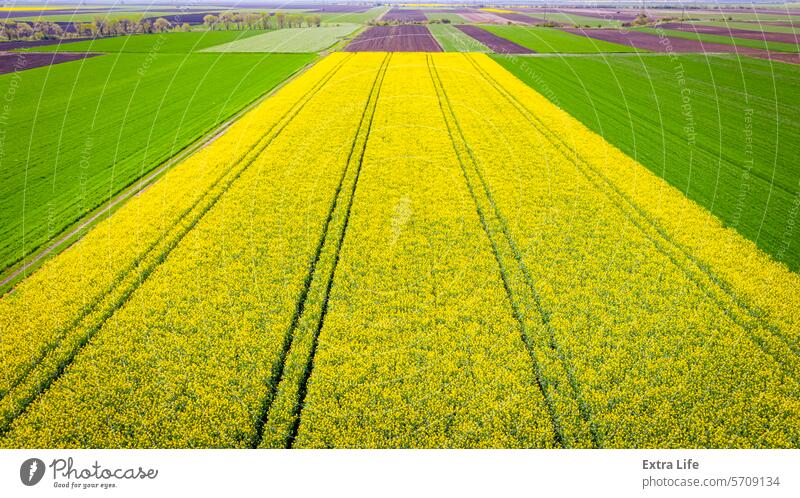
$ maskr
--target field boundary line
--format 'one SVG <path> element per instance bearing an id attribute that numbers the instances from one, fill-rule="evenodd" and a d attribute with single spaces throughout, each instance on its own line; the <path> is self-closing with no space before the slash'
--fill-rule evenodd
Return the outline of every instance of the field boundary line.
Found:
<path id="1" fill-rule="evenodd" d="M 168 171 L 195 153 L 213 143 L 241 118 L 319 62 L 320 56 L 295 71 L 271 89 L 252 100 L 236 112 L 192 142 L 180 149 L 171 157 L 153 167 L 143 176 L 132 181 L 111 198 L 101 203 L 64 229 L 58 234 L 39 246 L 27 257 L 22 258 L 0 272 L 0 297 L 13 290 L 14 286 L 25 279 L 47 261 L 80 240 L 96 225 L 104 220 L 104 214 L 109 216 L 132 198 L 146 190 Z"/>
<path id="2" fill-rule="evenodd" d="M 391 54 L 386 54 L 375 76 L 348 154 L 342 178 L 329 214 L 318 250 L 317 256 L 307 279 L 309 283 L 300 306 L 300 313 L 287 332 L 284 353 L 279 366 L 279 374 L 273 378 L 263 411 L 258 433 L 252 447 L 264 447 L 291 448 L 297 435 L 319 337 L 327 312 L 328 302 L 346 233 L 364 158 L 385 74 L 391 59 Z M 346 187 L 344 196 L 340 195 L 342 187 Z M 321 270 L 322 276 L 317 278 Z"/>
<path id="3" fill-rule="evenodd" d="M 227 169 L 191 207 L 184 211 L 167 232 L 148 248 L 130 268 L 144 266 L 137 272 L 129 272 L 113 282 L 111 288 L 103 294 L 96 304 L 108 303 L 101 309 L 89 309 L 61 334 L 26 371 L 0 399 L 0 436 L 6 432 L 16 418 L 24 412 L 31 403 L 55 381 L 111 316 L 126 303 L 129 298 L 166 259 L 171 252 L 252 164 L 258 159 L 260 155 L 341 67 L 349 57 L 344 57 L 342 61 L 329 71 L 312 89 L 299 100 L 243 154 Z M 186 215 L 194 211 L 203 201 L 207 201 L 191 219 L 185 220 Z M 159 253 L 152 254 L 158 245 L 163 245 Z M 121 288 L 120 283 L 128 285 Z"/>
<path id="4" fill-rule="evenodd" d="M 518 323 L 522 341 L 531 359 L 536 382 L 544 398 L 551 420 L 557 443 L 563 447 L 571 447 L 575 438 L 565 436 L 565 428 L 581 429 L 583 425 L 589 433 L 592 447 L 600 447 L 599 439 L 589 406 L 583 401 L 581 390 L 561 349 L 555 341 L 555 336 L 547 318 L 548 314 L 541 304 L 534 285 L 527 279 L 516 253 L 514 244 L 504 229 L 503 219 L 490 212 L 493 201 L 490 192 L 484 183 L 483 195 L 487 198 L 479 201 L 480 193 L 476 190 L 474 180 L 470 178 L 472 168 L 480 179 L 478 162 L 466 139 L 455 115 L 452 105 L 436 68 L 429 55 L 428 64 L 446 126 L 466 183 L 485 233 L 491 245 L 514 316 Z M 543 353 L 544 359 L 559 366 L 572 392 L 568 397 L 567 404 L 575 403 L 581 420 L 571 420 L 573 427 L 566 427 L 562 420 L 564 413 L 559 413 L 556 404 L 563 406 L 564 400 L 553 396 L 559 393 L 545 371 L 544 363 L 539 353 Z M 547 337 L 535 337 L 533 330 L 537 329 L 537 320 L 547 333 Z M 504 234 L 497 240 L 497 233 Z M 523 299 L 529 293 L 531 299 Z M 467 157 L 460 149 L 459 142 Z M 534 307 L 529 305 L 532 299 Z"/>
<path id="5" fill-rule="evenodd" d="M 748 304 L 706 266 L 697 261 L 686 248 L 676 241 L 638 205 L 618 188 L 613 182 L 595 168 L 572 147 L 551 131 L 547 127 L 541 120 L 513 95 L 508 92 L 469 56 L 467 56 L 489 85 L 496 89 L 546 140 L 580 171 L 597 190 L 606 196 L 613 205 L 665 256 L 721 310 L 731 321 L 742 329 L 747 337 L 784 369 L 797 378 L 800 374 L 799 349 L 790 343 L 779 327 L 769 322 L 763 311 Z M 784 345 L 769 344 L 773 338 Z M 735 308 L 740 308 L 745 315 L 743 318 Z M 791 362 L 792 366 L 787 366 L 785 362 Z M 688 263 L 680 262 L 683 257 Z M 762 330 L 767 334 L 758 334 Z M 779 351 L 785 348 L 789 351 Z M 714 292 L 713 287 L 719 290 Z"/>

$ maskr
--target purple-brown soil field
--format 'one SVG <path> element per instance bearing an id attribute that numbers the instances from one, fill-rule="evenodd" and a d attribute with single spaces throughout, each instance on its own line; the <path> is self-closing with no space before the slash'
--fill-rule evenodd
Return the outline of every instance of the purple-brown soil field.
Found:
<path id="1" fill-rule="evenodd" d="M 65 39 L 32 40 L 0 42 L 0 52 L 4 51 L 20 49 L 33 47 L 55 45 L 71 43 L 80 41 L 91 40 L 91 38 L 69 38 Z"/>
<path id="2" fill-rule="evenodd" d="M 423 22 L 428 21 L 424 11 L 420 10 L 403 9 L 393 8 L 381 17 L 381 21 L 394 22 Z"/>
<path id="3" fill-rule="evenodd" d="M 798 35 L 787 33 L 762 32 L 753 30 L 735 29 L 717 26 L 710 26 L 694 24 L 670 23 L 660 24 L 660 28 L 688 32 L 692 32 L 713 35 L 730 36 L 738 38 L 743 38 L 779 42 L 793 44 L 798 43 Z"/>
<path id="4" fill-rule="evenodd" d="M 0 12 L 0 19 L 6 19 L 41 16 L 62 15 L 70 15 L 78 13 L 85 14 L 96 14 L 101 15 L 107 13 L 109 10 L 85 10 L 75 11 L 74 9 L 60 10 L 42 10 L 30 9 L 32 10 L 16 11 L 4 11 Z M 24 21 L 28 23 L 33 21 Z"/>
<path id="5" fill-rule="evenodd" d="M 8 53 L 0 54 L 0 74 L 3 74 L 22 71 L 39 67 L 62 63 L 97 56 L 103 54 L 91 53 L 35 53 L 22 52 L 18 53 Z"/>
<path id="6" fill-rule="evenodd" d="M 433 8 L 431 9 L 425 9 L 425 12 L 430 13 L 447 13 L 458 14 L 458 15 L 467 13 L 471 13 L 476 11 L 475 9 L 465 8 L 450 8 L 452 9 L 444 8 Z"/>
<path id="7" fill-rule="evenodd" d="M 468 25 L 457 25 L 456 27 L 463 32 L 487 46 L 494 52 L 500 54 L 522 54 L 535 53 L 534 51 L 526 47 L 517 44 L 509 40 L 502 38 L 479 27 Z"/>
<path id="8" fill-rule="evenodd" d="M 374 26 L 362 33 L 345 47 L 344 51 L 355 52 L 378 52 L 382 51 L 395 52 L 441 52 L 442 48 L 431 34 L 427 27 L 423 25 L 394 25 L 390 26 Z"/>
<path id="9" fill-rule="evenodd" d="M 458 14 L 467 21 L 478 23 L 486 23 L 505 24 L 507 21 L 498 15 L 498 14 L 480 11 L 475 10 L 475 11 Z"/>
<path id="10" fill-rule="evenodd" d="M 705 42 L 659 35 L 634 31 L 627 31 L 603 29 L 560 28 L 562 31 L 641 49 L 655 52 L 696 53 L 734 53 L 742 55 L 782 61 L 792 63 L 800 63 L 800 54 L 762 50 L 725 44 Z"/>

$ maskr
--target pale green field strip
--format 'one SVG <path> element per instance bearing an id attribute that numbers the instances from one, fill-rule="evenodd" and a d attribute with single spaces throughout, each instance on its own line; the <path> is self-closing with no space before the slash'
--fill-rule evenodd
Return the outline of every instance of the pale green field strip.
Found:
<path id="1" fill-rule="evenodd" d="M 492 51 L 489 48 L 472 37 L 466 34 L 454 26 L 446 24 L 429 24 L 428 29 L 437 40 L 445 52 L 482 52 L 487 53 Z"/>
<path id="2" fill-rule="evenodd" d="M 389 7 L 384 6 L 380 7 L 375 7 L 370 9 L 365 12 L 354 12 L 346 13 L 330 12 L 314 13 L 321 16 L 323 24 L 340 24 L 344 23 L 361 24 L 367 23 L 369 21 L 376 19 L 389 10 Z"/>
<path id="3" fill-rule="evenodd" d="M 263 34 L 208 48 L 203 52 L 235 52 L 250 53 L 254 52 L 265 53 L 298 53 L 319 52 L 329 47 L 360 27 L 354 24 L 344 24 L 339 26 L 328 26 L 301 28 L 286 28 L 268 32 Z"/>

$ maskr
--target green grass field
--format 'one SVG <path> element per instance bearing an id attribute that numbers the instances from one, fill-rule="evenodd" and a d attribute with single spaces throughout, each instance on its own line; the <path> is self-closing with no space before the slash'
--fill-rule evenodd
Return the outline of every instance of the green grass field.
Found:
<path id="1" fill-rule="evenodd" d="M 242 31 L 205 31 L 133 35 L 62 44 L 57 46 L 43 46 L 31 48 L 26 50 L 46 52 L 60 51 L 69 52 L 113 52 L 164 54 L 171 53 L 187 53 L 201 50 L 206 48 L 268 33 L 267 31 L 253 30 L 244 30 Z"/>
<path id="2" fill-rule="evenodd" d="M 364 24 L 379 17 L 389 9 L 388 7 L 375 7 L 361 13 L 347 13 L 325 12 L 321 13 L 322 21 L 323 23 L 332 24 L 346 23 L 353 24 Z"/>
<path id="3" fill-rule="evenodd" d="M 276 52 L 297 53 L 318 52 L 331 46 L 344 37 L 356 30 L 360 26 L 353 24 L 344 24 L 339 26 L 326 26 L 306 28 L 290 28 L 275 30 L 255 36 L 208 48 L 203 51 L 207 52 Z"/>
<path id="4" fill-rule="evenodd" d="M 448 24 L 429 24 L 428 27 L 430 31 L 442 47 L 445 52 L 491 52 L 491 50 L 487 47 L 470 36 L 467 35 L 457 28 Z"/>
<path id="5" fill-rule="evenodd" d="M 671 37 L 693 40 L 710 43 L 719 43 L 744 48 L 751 48 L 787 52 L 796 52 L 800 51 L 800 46 L 793 44 L 743 38 L 687 32 L 674 30 L 663 30 L 664 34 Z M 634 28 L 635 30 L 655 34 L 659 34 L 659 30 L 652 28 Z"/>
<path id="6" fill-rule="evenodd" d="M 313 59 L 311 54 L 283 55 L 225 54 L 160 54 L 154 59 L 147 54 L 115 54 L 25 71 L 19 80 L 12 74 L 0 75 L 0 90 L 5 96 L 13 85 L 17 88 L 0 125 L 5 153 L 2 157 L 3 180 L 0 188 L 0 270 L 29 253 L 134 181 L 203 135 Z"/>
<path id="7" fill-rule="evenodd" d="M 800 103 L 796 97 L 800 84 L 800 69 L 794 65 L 730 56 L 682 55 L 672 61 L 669 56 L 649 55 L 645 57 L 603 57 L 535 58 L 494 56 L 506 68 L 615 145 L 759 245 L 764 250 L 796 271 L 800 268 L 800 230 L 795 229 L 800 176 L 797 154 L 800 149 Z"/>
<path id="8" fill-rule="evenodd" d="M 453 13 L 433 12 L 425 12 L 427 18 L 432 21 L 448 20 L 451 24 L 464 24 L 466 23 L 465 19 L 458 15 Z"/>
<path id="9" fill-rule="evenodd" d="M 592 27 L 616 27 L 622 25 L 621 21 L 584 16 L 568 13 L 553 13 L 551 12 L 546 14 L 547 21 L 551 21 L 557 23 L 562 23 L 572 25 L 576 24 L 581 26 L 588 25 Z M 531 12 L 520 12 L 526 15 L 539 19 L 543 19 L 545 17 L 543 13 L 534 10 Z"/>
<path id="10" fill-rule="evenodd" d="M 635 52 L 638 50 L 628 46 L 612 43 L 572 34 L 552 28 L 538 27 L 529 27 L 517 25 L 485 25 L 481 27 L 495 34 L 540 53 L 590 53 L 613 52 Z"/>

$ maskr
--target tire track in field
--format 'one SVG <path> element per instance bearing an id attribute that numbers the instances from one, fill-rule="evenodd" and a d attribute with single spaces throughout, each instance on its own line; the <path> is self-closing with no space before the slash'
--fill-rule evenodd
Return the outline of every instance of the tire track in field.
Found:
<path id="1" fill-rule="evenodd" d="M 500 84 L 471 57 L 465 55 L 487 83 L 508 101 L 544 138 L 582 173 L 592 186 L 605 195 L 614 206 L 665 256 L 728 317 L 743 330 L 750 340 L 794 378 L 800 380 L 800 349 L 791 343 L 781 328 L 769 322 L 763 311 L 748 303 L 710 269 L 695 259 L 688 249 L 672 238 L 664 228 L 599 170 L 593 166 L 562 138 L 551 131 L 546 124 Z"/>
<path id="2" fill-rule="evenodd" d="M 345 167 L 318 246 L 316 255 L 306 279 L 306 285 L 297 304 L 297 310 L 285 337 L 281 356 L 273 375 L 257 426 L 256 435 L 250 447 L 291 448 L 298 431 L 319 337 L 327 311 L 328 301 L 347 228 L 360 173 L 384 77 L 391 58 L 391 53 L 385 56 L 378 70 L 349 151 Z"/>
<path id="3" fill-rule="evenodd" d="M 84 309 L 78 318 L 62 330 L 58 337 L 46 347 L 36 361 L 32 362 L 0 398 L 0 435 L 7 432 L 14 420 L 20 415 L 60 376 L 88 342 L 110 318 L 166 259 L 170 253 L 229 189 L 234 182 L 246 171 L 281 132 L 352 56 L 344 58 L 326 74 L 272 126 L 264 132 L 253 147 L 238 157 L 198 200 L 181 213 L 170 229 L 150 245 L 129 265 L 121 272 L 108 289 L 104 290 L 95 301 Z"/>
<path id="4" fill-rule="evenodd" d="M 504 220 L 500 217 L 491 194 L 480 172 L 477 160 L 464 135 L 434 64 L 429 55 L 428 65 L 451 142 L 461 167 L 467 187 L 472 197 L 483 228 L 491 244 L 514 315 L 520 326 L 521 338 L 532 360 L 537 384 L 545 400 L 552 423 L 556 441 L 561 447 L 586 446 L 601 447 L 600 438 L 590 409 L 584 399 L 573 369 L 555 338 L 555 334 L 549 322 L 549 312 L 544 308 L 531 278 L 508 231 Z M 560 384 L 570 386 L 571 393 L 563 393 L 557 389 Z M 476 176 L 481 185 L 477 185 Z"/>

